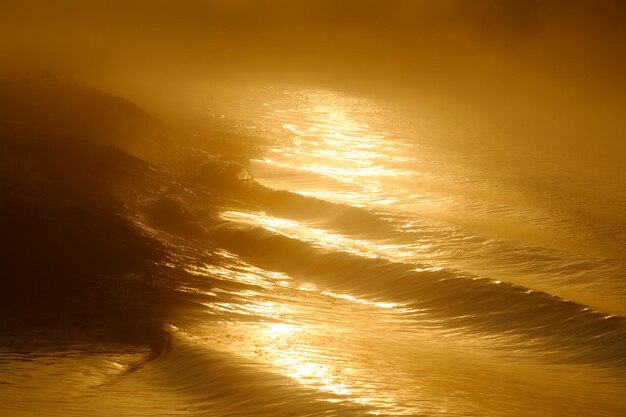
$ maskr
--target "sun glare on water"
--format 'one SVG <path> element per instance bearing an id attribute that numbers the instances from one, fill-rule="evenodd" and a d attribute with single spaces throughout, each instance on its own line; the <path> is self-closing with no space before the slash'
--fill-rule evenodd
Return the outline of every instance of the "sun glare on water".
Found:
<path id="1" fill-rule="evenodd" d="M 292 191 L 305 195 L 361 206 L 389 204 L 397 201 L 395 194 L 401 190 L 391 184 L 395 181 L 409 180 L 416 174 L 414 170 L 407 169 L 403 164 L 411 163 L 413 159 L 407 151 L 412 145 L 396 141 L 383 131 L 372 126 L 365 120 L 384 117 L 384 110 L 365 99 L 358 100 L 325 90 L 287 92 L 291 100 L 286 103 L 277 103 L 275 108 L 270 108 L 267 119 L 279 124 L 292 140 L 278 144 L 270 149 L 267 156 L 252 163 L 257 167 L 265 166 L 274 169 L 284 169 L 324 178 L 334 182 L 326 184 L 322 181 L 309 187 L 291 187 Z M 279 185 L 263 177 L 260 181 L 269 186 Z M 282 108 L 285 104 L 292 106 L 288 109 Z"/>

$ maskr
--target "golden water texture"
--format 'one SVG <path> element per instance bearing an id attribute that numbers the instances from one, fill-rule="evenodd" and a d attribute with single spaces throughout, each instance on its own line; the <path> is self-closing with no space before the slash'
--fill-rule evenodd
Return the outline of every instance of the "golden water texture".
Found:
<path id="1" fill-rule="evenodd" d="M 415 271 L 436 271 L 446 268 L 461 268 L 493 276 L 506 276 L 508 282 L 526 286 L 529 294 L 538 289 L 583 302 L 595 302 L 600 309 L 616 306 L 623 313 L 624 295 L 604 292 L 609 279 L 587 279 L 578 287 L 570 281 L 573 274 L 589 275 L 620 267 L 607 258 L 586 271 L 584 251 L 566 252 L 571 247 L 561 235 L 566 226 L 585 230 L 565 215 L 570 207 L 549 201 L 538 204 L 523 199 L 523 182 L 539 174 L 530 169 L 522 174 L 522 188 L 501 190 L 500 177 L 485 178 L 479 167 L 453 165 L 456 155 L 420 141 L 414 135 L 423 133 L 414 125 L 403 131 L 389 123 L 393 118 L 387 109 L 368 100 L 322 90 L 283 89 L 278 92 L 265 91 L 257 103 L 246 94 L 248 104 L 237 103 L 262 121 L 257 128 L 272 136 L 266 157 L 255 160 L 252 167 L 256 180 L 269 187 L 288 190 L 311 197 L 368 209 L 395 224 L 397 233 L 359 233 L 334 232 L 331 220 L 322 217 L 305 219 L 282 218 L 262 212 L 224 211 L 221 218 L 251 228 L 256 227 L 313 245 L 325 252 L 339 251 L 362 257 L 417 265 Z M 558 363 L 567 351 L 528 351 L 535 341 L 518 339 L 516 332 L 472 335 L 471 329 L 449 329 L 449 323 L 407 303 L 387 301 L 386 294 L 372 293 L 362 298 L 346 292 L 334 292 L 288 276 L 241 264 L 235 270 L 207 268 L 201 273 L 222 274 L 232 280 L 244 280 L 270 290 L 270 296 L 262 292 L 237 293 L 237 303 L 211 303 L 211 309 L 267 318 L 268 323 L 224 322 L 222 331 L 209 330 L 211 343 L 227 343 L 229 349 L 272 367 L 307 387 L 339 395 L 339 400 L 370 406 L 373 414 L 398 415 L 527 415 L 530 411 L 544 415 L 618 415 L 624 412 L 624 386 L 619 373 L 582 365 Z M 493 241 L 517 240 L 526 229 L 540 229 L 530 242 L 511 242 L 529 247 L 518 255 L 522 260 L 504 262 L 487 247 Z M 546 244 L 546 252 L 555 251 L 566 266 L 563 273 L 553 263 L 548 274 L 540 261 L 531 258 L 537 240 Z M 495 216 L 499 227 L 497 236 L 486 219 Z M 480 190 L 473 189 L 474 176 L 481 176 Z M 501 176 L 519 175 L 513 167 Z M 451 216 L 468 219 L 456 225 Z M 424 224 L 423 216 L 438 212 Z M 556 213 L 547 219 L 541 211 Z M 362 276 L 364 283 L 377 277 Z M 247 117 L 239 112 L 228 117 Z"/>
<path id="2" fill-rule="evenodd" d="M 526 323 L 524 317 L 543 314 L 530 298 L 540 290 L 559 297 L 556 306 L 565 298 L 618 314 L 625 312 L 622 282 L 610 280 L 622 266 L 608 251 L 603 257 L 580 250 L 561 234 L 569 228 L 592 240 L 595 236 L 569 216 L 567 204 L 550 201 L 541 204 L 524 198 L 525 188 L 506 188 L 478 166 L 455 164 L 456 154 L 416 138 L 419 126 L 399 127 L 391 122 L 401 116 L 374 101 L 328 90 L 283 88 L 248 91 L 229 118 L 249 121 L 265 143 L 264 153 L 249 168 L 257 182 L 272 189 L 281 189 L 343 207 L 363 210 L 385 226 L 379 229 L 362 220 L 353 225 L 337 223 L 332 212 L 267 211 L 228 207 L 219 213 L 220 222 L 241 232 L 264 230 L 272 236 L 283 236 L 326 254 L 408 266 L 417 275 L 402 282 L 376 269 L 342 283 L 345 266 L 338 259 L 334 277 L 315 270 L 316 259 L 291 259 L 294 263 L 313 264 L 313 269 L 283 269 L 281 246 L 273 250 L 279 260 L 274 263 L 237 254 L 237 243 L 228 250 L 196 247 L 195 251 L 213 251 L 213 259 L 204 263 L 182 245 L 168 264 L 212 285 L 179 284 L 179 292 L 203 297 L 193 310 L 179 312 L 182 328 L 168 328 L 174 344 L 164 356 L 150 359 L 149 352 L 121 346 L 30 347 L 23 353 L 7 349 L 1 362 L 3 410 L 9 415 L 100 415 L 284 415 L 601 416 L 619 416 L 626 412 L 626 387 L 619 355 L 616 365 L 583 356 L 590 346 L 559 336 L 559 319 L 535 317 Z M 452 289 L 448 300 L 437 301 L 447 282 L 477 281 L 489 289 L 482 300 Z M 512 325 L 497 312 L 509 302 L 507 290 L 499 294 L 496 286 L 521 285 L 521 306 Z M 418 287 L 421 274 L 440 274 L 441 288 Z M 544 335 L 532 333 L 533 327 L 556 326 L 557 343 L 547 343 Z M 565 321 L 575 322 L 590 308 L 580 304 Z M 582 339 L 594 339 L 594 328 L 582 328 Z M 227 101 L 211 112 L 229 111 L 233 103 Z M 465 277 L 447 276 L 457 269 L 471 274 Z M 600 313 L 600 321 L 610 318 L 609 313 Z M 414 300 L 433 299 L 422 306 Z M 525 170 L 524 179 L 537 174 Z M 474 176 L 482 178 L 476 189 Z"/>

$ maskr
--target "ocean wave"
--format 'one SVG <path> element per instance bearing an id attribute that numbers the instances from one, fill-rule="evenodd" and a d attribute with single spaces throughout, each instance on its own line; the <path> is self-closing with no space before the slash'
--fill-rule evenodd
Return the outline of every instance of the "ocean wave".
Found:
<path id="1" fill-rule="evenodd" d="M 560 298 L 551 294 L 506 282 L 496 281 L 459 271 L 417 264 L 394 262 L 380 258 L 370 258 L 340 251 L 332 251 L 314 247 L 307 243 L 259 228 L 242 228 L 234 224 L 220 226 L 211 236 L 215 242 L 251 262 L 269 270 L 282 271 L 304 282 L 311 282 L 326 288 L 377 302 L 397 303 L 408 309 L 422 312 L 416 318 L 416 325 L 433 321 L 440 327 L 465 331 L 470 335 L 488 335 L 514 347 L 551 351 L 555 359 L 625 364 L 626 319 L 595 310 L 588 306 Z"/>

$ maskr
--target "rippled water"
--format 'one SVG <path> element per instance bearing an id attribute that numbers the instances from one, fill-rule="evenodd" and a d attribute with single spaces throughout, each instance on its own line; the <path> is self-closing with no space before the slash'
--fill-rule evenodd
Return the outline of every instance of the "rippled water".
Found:
<path id="1" fill-rule="evenodd" d="M 251 163 L 255 178 L 264 185 L 339 204 L 363 208 L 386 222 L 384 231 L 367 221 L 348 229 L 345 220 L 334 222 L 332 216 L 290 218 L 285 220 L 304 220 L 298 224 L 280 223 L 280 216 L 256 219 L 266 227 L 293 229 L 299 227 L 321 228 L 338 236 L 317 236 L 327 246 L 333 239 L 347 246 L 386 255 L 395 261 L 421 262 L 467 271 L 494 279 L 501 279 L 576 300 L 618 313 L 624 313 L 623 259 L 624 217 L 620 213 L 626 201 L 625 191 L 616 184 L 596 184 L 592 189 L 581 186 L 571 192 L 567 189 L 590 180 L 580 172 L 569 170 L 548 154 L 539 160 L 532 147 L 525 149 L 515 144 L 499 143 L 495 147 L 490 140 L 474 139 L 469 131 L 466 143 L 454 150 L 454 131 L 447 132 L 442 127 L 422 126 L 411 118 L 413 114 L 369 100 L 322 90 L 271 90 L 230 105 L 229 117 L 254 114 L 255 130 L 264 132 L 268 141 L 265 155 Z M 596 193 L 604 187 L 606 194 L 600 199 Z M 311 239 L 303 229 L 302 237 Z"/>
<path id="2" fill-rule="evenodd" d="M 276 415 L 549 416 L 626 416 L 626 293 L 623 252 L 624 234 L 624 190 L 612 190 L 608 200 L 597 200 L 597 190 L 578 189 L 572 196 L 568 188 L 586 180 L 577 173 L 536 160 L 533 151 L 506 144 L 492 148 L 480 142 L 455 148 L 454 132 L 421 125 L 414 114 L 391 104 L 330 91 L 295 88 L 254 89 L 234 98 L 220 97 L 207 104 L 209 112 L 234 121 L 232 129 L 256 137 L 260 151 L 248 169 L 261 186 L 218 204 L 215 219 L 205 221 L 203 235 L 186 238 L 162 231 L 139 213 L 132 218 L 136 226 L 168 248 L 167 261 L 155 266 L 180 304 L 173 308 L 166 329 L 171 338 L 162 354 L 127 346 L 85 346 L 29 345 L 21 351 L 9 346 L 0 361 L 2 410 L 10 415 L 39 415 L 44 408 L 52 415 Z M 214 195 L 200 188 L 191 191 L 195 205 L 213 204 Z"/>

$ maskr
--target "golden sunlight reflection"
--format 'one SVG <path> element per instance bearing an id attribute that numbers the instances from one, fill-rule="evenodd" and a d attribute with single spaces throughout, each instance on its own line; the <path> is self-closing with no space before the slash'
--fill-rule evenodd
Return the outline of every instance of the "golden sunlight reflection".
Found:
<path id="1" fill-rule="evenodd" d="M 340 311 L 333 313 L 316 307 L 302 300 L 288 309 L 284 308 L 285 301 L 264 306 L 276 308 L 274 312 L 255 310 L 260 316 L 279 321 L 257 323 L 245 321 L 224 323 L 228 344 L 223 343 L 219 336 L 208 336 L 209 341 L 213 340 L 222 349 L 226 348 L 240 355 L 251 359 L 294 380 L 299 385 L 327 394 L 326 402 L 348 402 L 371 407 L 373 412 L 384 408 L 386 414 L 402 415 L 407 411 L 393 395 L 380 389 L 390 375 L 385 375 L 383 362 L 377 363 L 361 359 L 371 342 L 363 341 L 351 341 L 355 326 L 360 326 L 360 321 L 374 319 L 368 309 L 373 306 L 362 303 L 364 310 L 355 310 L 336 302 L 349 300 L 343 297 L 331 297 L 336 300 L 335 305 Z M 376 379 L 368 375 L 372 366 L 379 368 Z M 258 304 L 252 302 L 250 309 L 257 310 Z M 322 298 L 328 294 L 317 294 Z"/>
<path id="2" fill-rule="evenodd" d="M 259 286 L 267 288 L 277 285 L 287 286 L 291 279 L 287 274 L 275 271 L 267 271 L 242 261 L 235 255 L 223 249 L 221 249 L 215 252 L 221 258 L 228 261 L 228 267 L 224 266 L 211 264 L 205 264 L 198 266 L 192 265 L 186 266 L 186 271 L 194 275 L 207 277 L 208 278 L 214 277 L 222 279 L 226 281 Z"/>
<path id="3" fill-rule="evenodd" d="M 380 308 L 388 309 L 400 307 L 398 303 L 388 302 L 376 302 L 370 301 L 345 294 L 340 294 L 330 291 L 323 291 L 322 293 L 329 296 L 344 299 L 352 302 L 374 306 Z"/>
<path id="4" fill-rule="evenodd" d="M 406 200 L 411 198 L 402 193 L 401 183 L 423 174 L 415 169 L 416 160 L 408 150 L 415 146 L 389 136 L 389 132 L 372 126 L 366 120 L 375 121 L 386 116 L 385 110 L 365 99 L 357 99 L 324 90 L 302 91 L 293 90 L 284 92 L 290 98 L 287 103 L 274 103 L 268 107 L 267 123 L 277 123 L 291 138 L 290 142 L 277 143 L 269 151 L 270 156 L 253 161 L 257 168 L 260 164 L 270 167 L 290 170 L 304 174 L 312 174 L 331 179 L 337 183 L 329 190 L 322 187 L 291 187 L 293 191 L 320 198 L 346 202 L 358 206 L 396 203 L 399 198 Z M 262 176 L 261 182 L 269 186 L 273 185 L 270 179 Z M 354 191 L 346 192 L 353 187 Z M 282 108 L 286 104 L 291 107 Z"/>
<path id="5" fill-rule="evenodd" d="M 345 383 L 339 381 L 338 375 L 342 373 L 326 364 L 312 361 L 311 358 L 301 354 L 298 349 L 289 346 L 292 338 L 297 337 L 296 332 L 305 331 L 303 327 L 296 326 L 283 323 L 267 323 L 266 337 L 276 343 L 273 354 L 275 364 L 282 368 L 287 369 L 287 375 L 306 385 L 316 385 L 320 390 L 328 391 L 338 395 L 351 395 L 351 391 L 347 388 Z"/>
<path id="6" fill-rule="evenodd" d="M 426 254 L 431 247 L 429 243 L 417 244 L 392 244 L 378 243 L 362 239 L 356 239 L 310 226 L 300 222 L 266 215 L 262 213 L 254 213 L 234 211 L 222 212 L 221 217 L 226 220 L 242 224 L 261 227 L 267 230 L 292 238 L 311 243 L 321 248 L 331 250 L 339 250 L 370 258 L 385 258 L 399 260 L 410 258 L 414 259 L 421 254 Z"/>
<path id="7" fill-rule="evenodd" d="M 214 286 L 209 293 L 214 299 L 204 304 L 208 316 L 216 318 L 194 330 L 203 343 L 220 350 L 228 350 L 291 378 L 298 384 L 325 394 L 328 402 L 346 402 L 368 407 L 373 413 L 383 409 L 387 415 L 401 415 L 413 410 L 400 405 L 401 400 L 380 388 L 396 377 L 387 368 L 390 362 L 385 358 L 388 354 L 382 341 L 370 338 L 375 329 L 405 322 L 407 313 L 414 313 L 400 303 L 371 300 L 349 294 L 328 290 L 312 283 L 293 279 L 285 274 L 262 269 L 248 263 L 229 252 L 220 251 L 220 256 L 229 261 L 228 265 L 218 269 L 208 269 L 204 266 L 189 269 L 197 275 L 213 279 Z M 220 288 L 218 278 L 253 285 L 258 289 L 244 290 Z M 376 360 L 370 359 L 375 344 L 383 357 Z M 377 368 L 375 379 L 370 376 L 371 367 Z M 381 335 L 379 329 L 376 338 Z"/>

